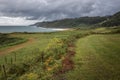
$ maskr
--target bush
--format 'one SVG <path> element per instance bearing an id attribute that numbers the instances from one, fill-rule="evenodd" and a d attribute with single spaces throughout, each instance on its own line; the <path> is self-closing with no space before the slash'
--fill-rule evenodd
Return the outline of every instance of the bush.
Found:
<path id="1" fill-rule="evenodd" d="M 13 74 L 11 75 L 16 74 L 18 76 L 22 75 L 23 74 L 29 69 L 29 65 L 23 63 L 18 65 L 14 64 L 12 65 L 8 68 L 7 73 L 8 74 Z"/>

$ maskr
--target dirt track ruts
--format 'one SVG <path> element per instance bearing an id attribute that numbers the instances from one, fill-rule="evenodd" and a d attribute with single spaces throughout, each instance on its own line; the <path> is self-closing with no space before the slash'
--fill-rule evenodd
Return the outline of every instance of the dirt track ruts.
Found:
<path id="1" fill-rule="evenodd" d="M 2 55 L 7 54 L 20 49 L 25 47 L 27 45 L 31 44 L 36 40 L 33 38 L 29 38 L 28 41 L 17 45 L 15 45 L 3 50 L 0 50 L 0 55 Z"/>

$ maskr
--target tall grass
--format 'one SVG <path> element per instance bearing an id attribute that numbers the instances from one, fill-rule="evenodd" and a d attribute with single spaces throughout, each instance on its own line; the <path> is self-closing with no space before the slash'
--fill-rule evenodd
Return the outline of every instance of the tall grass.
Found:
<path id="1" fill-rule="evenodd" d="M 77 39 L 81 38 L 85 39 L 83 37 L 94 34 L 98 35 L 99 34 L 106 34 L 111 33 L 116 30 L 108 29 L 107 31 L 105 30 L 101 33 L 98 29 L 98 32 L 96 29 L 88 30 L 79 30 L 79 29 L 77 30 L 67 31 L 63 32 L 45 33 L 37 33 L 33 34 L 23 33 L 14 33 L 10 35 L 14 37 L 26 38 L 24 39 L 33 38 L 36 40 L 32 43 L 27 45 L 23 48 L 6 55 L 3 55 L 0 59 L 1 66 L 0 71 L 0 80 L 5 80 L 6 78 L 9 80 L 58 80 L 59 78 L 54 79 L 54 77 L 58 71 L 62 69 L 62 61 L 65 57 L 67 52 L 68 45 L 72 43 L 73 45 L 76 41 Z M 83 72 L 84 73 L 80 75 L 85 75 L 84 71 L 84 69 L 88 66 L 83 67 L 83 69 L 79 68 L 85 62 L 84 59 L 90 61 L 91 59 L 98 61 L 97 60 L 97 59 L 93 57 L 95 56 L 96 57 L 96 54 L 93 56 L 94 55 L 90 55 L 90 57 L 87 57 L 86 56 L 84 53 L 86 52 L 87 56 L 89 56 L 89 54 L 89 53 L 96 52 L 94 49 L 96 49 L 96 47 L 92 47 L 93 45 L 96 46 L 96 44 L 93 44 L 96 40 L 97 42 L 96 37 L 95 39 L 92 43 L 92 45 L 90 44 L 91 45 L 84 44 L 84 41 L 88 42 L 89 44 L 89 40 L 88 39 L 84 40 L 81 42 L 76 43 L 77 44 L 77 48 L 78 53 L 75 57 L 75 62 L 76 68 L 65 74 L 61 74 L 64 75 L 70 80 L 74 80 L 85 79 L 81 77 L 79 77 L 79 70 L 81 73 L 81 69 Z M 85 74 L 90 74 L 90 75 L 86 77 L 89 79 L 94 80 L 94 74 L 91 74 L 89 72 Z M 79 49 L 79 44 L 82 44 L 81 48 L 83 47 L 85 48 L 82 49 L 86 49 L 82 52 L 81 51 L 83 51 L 80 49 L 80 52 Z M 98 70 L 99 66 L 99 61 L 97 65 L 98 67 L 94 70 Z M 82 54 L 85 55 L 83 59 Z M 81 58 L 82 60 L 83 63 L 81 63 Z M 81 54 L 79 56 L 79 51 Z M 118 42 L 115 43 L 119 43 L 119 40 Z M 97 46 L 98 48 L 99 49 L 99 46 Z M 98 59 L 99 57 L 99 56 L 97 57 Z M 97 79 L 96 76 L 95 79 Z M 106 40 L 105 42 L 107 42 Z M 87 47 L 85 47 L 86 45 Z M 97 51 L 99 52 L 99 50 Z M 85 51 L 89 51 L 87 52 Z M 104 53 L 104 50 L 103 51 Z M 109 62 L 109 59 L 108 60 Z"/>

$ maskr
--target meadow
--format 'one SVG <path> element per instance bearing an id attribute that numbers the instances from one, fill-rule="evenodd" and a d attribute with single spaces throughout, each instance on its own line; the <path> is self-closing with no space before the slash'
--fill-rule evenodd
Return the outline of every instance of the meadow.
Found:
<path id="1" fill-rule="evenodd" d="M 120 34 L 108 34 L 106 35 L 91 35 L 87 37 L 80 39 L 76 42 L 76 54 L 73 60 L 74 60 L 75 64 L 76 64 L 75 66 L 76 68 L 72 71 L 70 71 L 67 75 L 68 79 L 71 80 L 119 80 L 120 78 L 120 53 L 119 55 L 120 51 Z"/>
<path id="2" fill-rule="evenodd" d="M 7 35 L 12 38 L 19 39 L 20 40 L 17 40 L 8 42 L 8 44 L 11 44 L 11 42 L 14 42 L 18 44 L 9 45 L 3 44 L 7 46 L 5 48 L 3 45 L 0 51 L 0 80 L 107 80 L 119 80 L 120 78 L 120 61 L 119 57 L 120 49 L 119 44 L 120 46 L 120 28 L 118 27 L 113 27 L 111 28 L 103 28 L 83 29 L 73 29 L 66 31 L 57 32 L 43 33 L 12 33 Z M 18 41 L 23 40 L 20 42 Z"/>
<path id="3" fill-rule="evenodd" d="M 22 43 L 23 42 L 28 41 L 26 39 L 20 38 L 16 37 L 18 38 L 14 37 L 14 38 L 9 36 L 8 34 L 0 34 L 0 49 L 10 46 Z"/>

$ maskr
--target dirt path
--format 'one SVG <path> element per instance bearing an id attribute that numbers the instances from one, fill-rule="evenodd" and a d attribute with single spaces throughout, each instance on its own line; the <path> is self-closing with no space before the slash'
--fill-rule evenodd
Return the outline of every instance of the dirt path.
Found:
<path id="1" fill-rule="evenodd" d="M 59 70 L 58 70 L 57 74 L 56 72 L 53 78 L 55 78 L 55 80 L 68 80 L 66 76 L 67 75 L 63 75 L 69 71 L 74 69 L 75 68 L 75 64 L 73 60 L 74 55 L 75 57 L 76 51 L 75 49 L 76 47 L 74 42 L 76 42 L 76 40 L 87 36 L 89 35 L 87 33 L 86 36 L 76 37 L 76 39 L 72 40 L 73 41 L 67 44 L 68 45 L 67 50 L 66 56 L 65 57 L 63 61 L 62 59 L 62 68 Z"/>
<path id="2" fill-rule="evenodd" d="M 29 40 L 27 42 L 23 43 L 13 46 L 11 46 L 11 47 L 4 50 L 0 50 L 0 55 L 2 55 L 7 54 L 20 49 L 25 47 L 27 45 L 31 44 L 36 40 L 33 38 L 29 38 Z"/>
<path id="3" fill-rule="evenodd" d="M 74 67 L 74 63 L 72 59 L 73 56 L 74 58 L 75 52 L 75 48 L 74 44 L 68 44 L 68 46 L 67 53 L 65 58 L 62 62 L 62 67 L 63 65 L 62 72 L 64 73 L 68 71 L 73 69 Z"/>
<path id="4" fill-rule="evenodd" d="M 57 72 L 54 77 L 55 79 L 60 80 L 67 80 L 66 76 L 64 75 L 62 75 L 69 71 L 73 69 L 74 69 L 74 63 L 72 59 L 72 56 L 73 58 L 76 53 L 75 50 L 75 45 L 73 43 L 71 44 L 72 43 L 68 44 L 67 53 L 64 60 L 62 62 L 62 69 Z"/>

